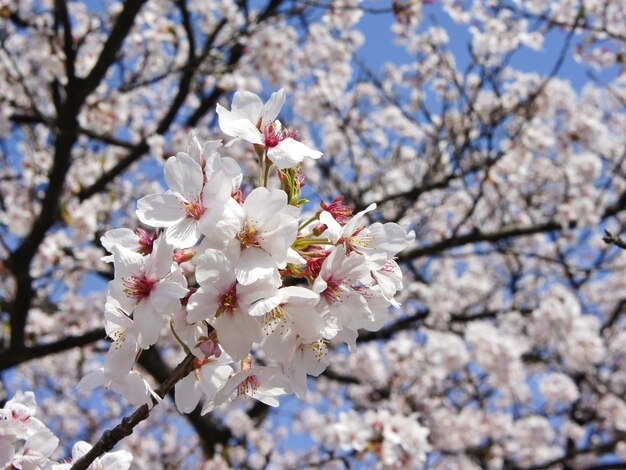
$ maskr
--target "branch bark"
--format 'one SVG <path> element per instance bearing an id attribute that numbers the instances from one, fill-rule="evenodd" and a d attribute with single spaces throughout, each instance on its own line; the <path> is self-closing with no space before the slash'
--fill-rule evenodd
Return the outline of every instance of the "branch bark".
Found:
<path id="1" fill-rule="evenodd" d="M 135 426 L 147 419 L 152 408 L 145 403 L 129 416 L 122 419 L 121 423 L 112 429 L 104 432 L 101 437 L 91 450 L 73 464 L 70 470 L 86 470 L 93 461 L 98 457 L 109 451 L 120 441 L 131 434 Z M 156 390 L 157 396 L 164 398 L 173 388 L 175 384 L 190 373 L 193 369 L 195 356 L 190 353 L 184 359 L 175 369 L 168 379 Z M 153 398 L 153 405 L 157 404 L 157 400 Z"/>

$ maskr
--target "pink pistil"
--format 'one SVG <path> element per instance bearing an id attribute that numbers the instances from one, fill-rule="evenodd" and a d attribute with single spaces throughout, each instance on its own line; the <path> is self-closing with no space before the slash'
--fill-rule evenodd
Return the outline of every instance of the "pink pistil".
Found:
<path id="1" fill-rule="evenodd" d="M 332 278 L 326 280 L 327 287 L 320 295 L 325 298 L 329 303 L 334 303 L 340 300 L 342 292 L 342 287 L 345 281 L 341 280 L 336 280 Z"/>
<path id="2" fill-rule="evenodd" d="M 130 297 L 139 301 L 149 296 L 152 290 L 157 282 L 157 280 L 147 278 L 144 274 L 140 276 L 131 276 L 123 280 L 123 283 L 125 287 L 124 292 Z"/>
<path id="3" fill-rule="evenodd" d="M 326 204 L 323 200 L 320 204 L 321 208 L 325 211 L 329 212 L 333 217 L 340 225 L 344 225 L 352 214 L 352 209 L 349 207 L 341 204 L 344 197 L 343 195 L 336 198 L 329 204 Z"/>
<path id="4" fill-rule="evenodd" d="M 191 203 L 190 202 L 183 204 L 188 218 L 192 218 L 198 221 L 206 211 L 206 208 L 203 206 L 202 201 L 197 201 L 199 202 Z"/>
<path id="5" fill-rule="evenodd" d="M 237 283 L 233 283 L 229 290 L 223 294 L 220 300 L 220 305 L 216 313 L 216 318 L 225 313 L 228 314 L 232 314 L 238 308 L 237 301 L 237 296 L 236 289 Z"/>
<path id="6" fill-rule="evenodd" d="M 154 241 L 157 239 L 157 234 L 155 231 L 152 235 L 145 230 L 141 228 L 137 228 L 136 232 L 139 238 L 138 242 L 140 247 L 138 251 L 141 255 L 146 256 L 152 253 Z"/>
<path id="7" fill-rule="evenodd" d="M 239 395 L 250 394 L 254 394 L 258 388 L 260 384 L 258 379 L 255 375 L 251 375 L 239 384 L 237 388 L 237 394 Z"/>
<path id="8" fill-rule="evenodd" d="M 284 133 L 281 128 L 278 131 L 274 125 L 268 125 L 264 130 L 264 146 L 267 148 L 272 148 L 278 145 L 285 137 Z"/>

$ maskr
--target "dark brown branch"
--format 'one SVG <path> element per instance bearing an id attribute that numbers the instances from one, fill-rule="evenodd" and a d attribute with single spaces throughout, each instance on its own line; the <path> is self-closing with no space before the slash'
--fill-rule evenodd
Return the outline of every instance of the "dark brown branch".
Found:
<path id="1" fill-rule="evenodd" d="M 11 329 L 10 346 L 13 351 L 23 348 L 25 338 L 24 331 L 31 300 L 34 295 L 30 273 L 30 264 L 38 248 L 48 231 L 58 219 L 58 206 L 64 186 L 65 178 L 70 167 L 72 149 L 78 137 L 78 122 L 77 117 L 87 95 L 96 88 L 114 61 L 123 42 L 128 33 L 141 6 L 145 0 L 130 0 L 124 4 L 124 8 L 117 20 L 96 64 L 88 77 L 67 85 L 64 102 L 57 102 L 57 118 L 54 125 L 58 130 L 55 141 L 53 166 L 48 176 L 48 186 L 42 201 L 40 212 L 35 221 L 29 234 L 7 260 L 6 264 L 16 278 L 17 284 L 16 296 L 12 306 L 10 323 Z"/>
<path id="2" fill-rule="evenodd" d="M 218 425 L 210 415 L 200 415 L 202 406 L 198 405 L 194 411 L 188 414 L 184 415 L 188 420 L 196 432 L 201 443 L 205 456 L 212 457 L 217 444 L 224 444 L 233 436 L 228 428 Z M 168 377 L 172 375 L 172 370 L 162 358 L 159 351 L 153 347 L 141 353 L 138 363 L 142 367 L 155 378 L 156 382 L 164 382 Z M 173 389 L 168 392 L 172 399 L 174 399 L 174 391 Z"/>
<path id="3" fill-rule="evenodd" d="M 78 336 L 69 336 L 57 341 L 50 343 L 16 349 L 7 349 L 0 351 L 0 371 L 5 370 L 31 360 L 66 351 L 73 348 L 85 346 L 92 343 L 105 338 L 106 334 L 104 328 L 98 328 Z"/>
<path id="4" fill-rule="evenodd" d="M 388 339 L 397 332 L 411 328 L 418 322 L 424 319 L 428 316 L 429 312 L 427 309 L 426 311 L 422 311 L 407 317 L 402 318 L 387 326 L 377 331 L 371 332 L 364 332 L 360 334 L 357 339 L 357 342 L 367 342 L 382 339 Z"/>
<path id="5" fill-rule="evenodd" d="M 57 30 L 61 27 L 63 28 L 63 36 L 65 59 L 65 66 L 68 82 L 73 87 L 76 78 L 75 73 L 75 56 L 76 52 L 74 48 L 71 25 L 67 5 L 65 0 L 55 0 L 54 15 L 55 13 L 55 26 Z"/>
<path id="6" fill-rule="evenodd" d="M 91 450 L 73 464 L 70 470 L 86 470 L 93 461 L 98 457 L 109 451 L 120 441 L 124 438 L 132 434 L 134 427 L 144 420 L 148 418 L 151 410 L 146 403 L 140 407 L 131 415 L 122 419 L 121 423 L 112 429 L 104 432 L 101 437 Z M 159 397 L 164 398 L 174 386 L 179 381 L 190 373 L 194 368 L 194 355 L 188 354 L 169 377 L 156 391 Z M 157 404 L 156 399 L 152 398 L 153 405 Z"/>
<path id="7" fill-rule="evenodd" d="M 117 57 L 122 45 L 134 23 L 136 16 L 146 0 L 128 0 L 123 3 L 124 6 L 122 11 L 118 16 L 115 24 L 110 32 L 96 63 L 88 75 L 83 81 L 85 96 L 95 89 L 104 77 L 112 64 L 117 60 Z"/>

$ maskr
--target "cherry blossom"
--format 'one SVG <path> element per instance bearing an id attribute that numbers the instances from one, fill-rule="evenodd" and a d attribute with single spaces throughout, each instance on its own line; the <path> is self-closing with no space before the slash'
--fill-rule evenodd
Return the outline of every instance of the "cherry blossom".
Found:
<path id="1" fill-rule="evenodd" d="M 231 111 L 218 104 L 217 111 L 221 130 L 226 134 L 260 146 L 267 151 L 267 157 L 280 169 L 292 168 L 302 161 L 307 157 L 314 159 L 319 159 L 323 153 L 312 149 L 297 140 L 297 135 L 284 129 L 279 121 L 274 121 L 285 102 L 285 91 L 281 89 L 273 94 L 265 105 L 258 96 L 250 92 L 239 91 L 234 94 Z"/>
<path id="2" fill-rule="evenodd" d="M 166 233 L 167 241 L 179 248 L 188 248 L 196 244 L 200 236 L 199 224 L 204 223 L 209 224 L 219 216 L 223 210 L 226 201 L 232 191 L 231 183 L 222 171 L 215 171 L 211 174 L 204 173 L 197 162 L 184 153 L 180 153 L 175 157 L 168 159 L 165 165 L 165 178 L 170 189 L 168 193 L 160 195 L 148 195 L 138 201 L 137 217 L 144 223 L 154 227 L 167 227 Z"/>

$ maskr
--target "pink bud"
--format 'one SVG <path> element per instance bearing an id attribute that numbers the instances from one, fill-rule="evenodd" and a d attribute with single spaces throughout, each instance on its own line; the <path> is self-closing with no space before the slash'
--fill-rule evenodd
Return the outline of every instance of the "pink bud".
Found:
<path id="1" fill-rule="evenodd" d="M 217 358 L 221 356 L 221 351 L 218 341 L 217 343 L 217 338 L 207 338 L 198 345 L 199 348 L 203 354 L 207 357 L 213 356 Z"/>

